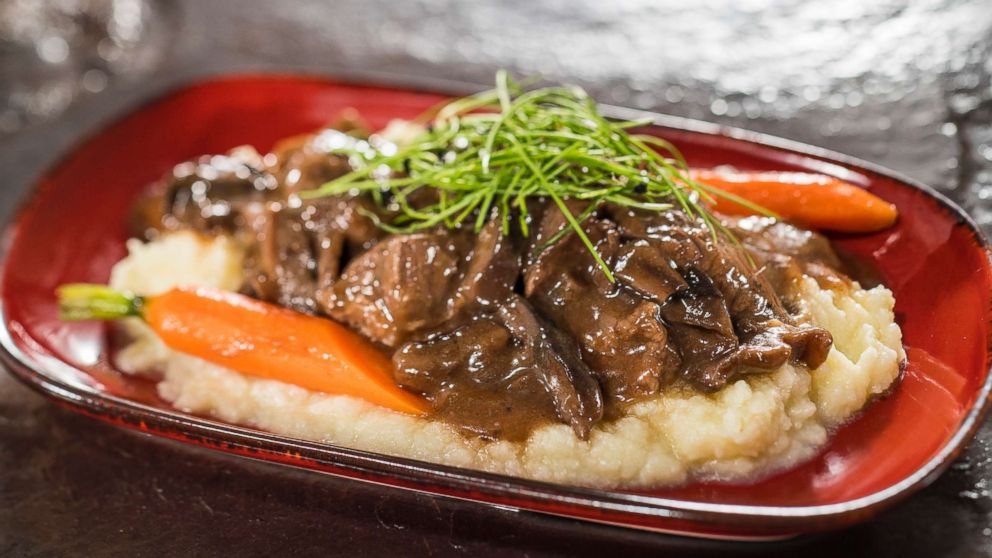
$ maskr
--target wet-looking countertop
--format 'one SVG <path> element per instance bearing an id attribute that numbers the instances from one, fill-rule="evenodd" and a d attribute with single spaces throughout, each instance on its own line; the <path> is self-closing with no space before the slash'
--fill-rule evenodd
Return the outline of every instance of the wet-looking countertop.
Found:
<path id="1" fill-rule="evenodd" d="M 228 72 L 273 71 L 342 75 L 371 71 L 404 75 L 421 85 L 437 79 L 487 84 L 497 67 L 580 83 L 602 102 L 661 111 L 775 134 L 877 162 L 931 185 L 964 206 L 987 232 L 992 232 L 992 12 L 988 0 L 897 2 L 766 0 L 717 0 L 689 7 L 675 1 L 513 0 L 495 3 L 424 0 L 407 2 L 294 0 L 276 3 L 253 0 L 233 4 L 187 0 L 67 0 L 58 3 L 0 0 L 0 218 L 7 221 L 36 176 L 76 141 L 149 98 L 199 76 Z M 847 530 L 771 544 L 715 543 L 637 532 L 408 493 L 206 452 L 123 431 L 63 411 L 4 374 L 0 375 L 0 555 L 11 556 L 404 555 L 640 555 L 650 552 L 708 556 L 736 552 L 759 555 L 992 556 L 992 428 L 987 423 L 960 459 L 931 486 L 871 522 Z"/>

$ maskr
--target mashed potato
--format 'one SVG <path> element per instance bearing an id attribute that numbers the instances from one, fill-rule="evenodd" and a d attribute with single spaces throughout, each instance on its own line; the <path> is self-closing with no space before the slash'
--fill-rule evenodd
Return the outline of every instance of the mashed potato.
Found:
<path id="1" fill-rule="evenodd" d="M 826 362 L 814 371 L 788 364 L 774 372 L 736 381 L 713 395 L 674 390 L 633 406 L 624 418 L 595 426 L 587 441 L 577 438 L 569 426 L 562 424 L 540 427 L 525 442 L 485 441 L 469 437 L 444 424 L 396 413 L 351 397 L 325 395 L 275 381 L 251 378 L 167 348 L 143 322 L 131 318 L 123 323 L 133 341 L 119 353 L 117 365 L 128 373 L 153 373 L 160 376 L 159 394 L 178 409 L 293 437 L 451 465 L 549 481 L 592 486 L 638 486 L 676 484 L 691 478 L 739 479 L 766 474 L 812 457 L 827 442 L 829 430 L 855 415 L 874 396 L 886 391 L 897 377 L 904 355 L 899 327 L 893 322 L 893 294 L 883 287 L 838 291 L 821 289 L 813 279 L 805 278 L 799 286 L 804 311 L 811 321 L 831 331 L 835 341 Z M 147 244 L 132 240 L 128 245 L 130 254 L 113 268 L 111 286 L 151 296 L 178 284 L 199 284 L 234 290 L 240 286 L 241 254 L 236 244 L 221 238 L 207 242 L 191 233 L 176 233 Z"/>

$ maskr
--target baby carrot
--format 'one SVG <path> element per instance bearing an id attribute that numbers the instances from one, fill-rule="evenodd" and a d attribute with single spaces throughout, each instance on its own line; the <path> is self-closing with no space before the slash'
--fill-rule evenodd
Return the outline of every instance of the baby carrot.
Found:
<path id="1" fill-rule="evenodd" d="M 708 170 L 690 170 L 690 177 L 701 184 L 731 195 L 723 198 L 719 192 L 714 192 L 715 203 L 713 207 L 718 212 L 734 215 L 755 215 L 755 209 L 732 199 L 738 197 L 776 214 L 786 220 L 815 229 L 857 233 L 873 232 L 884 229 L 895 223 L 898 215 L 895 206 L 852 184 L 824 175 L 794 172 L 727 172 Z"/>
<path id="2" fill-rule="evenodd" d="M 67 320 L 112 319 L 128 316 L 142 317 L 168 347 L 251 376 L 282 381 L 311 390 L 333 394 L 354 396 L 393 410 L 410 414 L 423 414 L 429 409 L 427 401 L 396 386 L 391 374 L 391 361 L 369 342 L 336 322 L 295 312 L 234 293 L 211 288 L 193 287 L 175 288 L 157 296 L 139 297 L 119 292 L 102 285 L 72 284 L 59 287 L 58 294 L 62 318 Z"/>

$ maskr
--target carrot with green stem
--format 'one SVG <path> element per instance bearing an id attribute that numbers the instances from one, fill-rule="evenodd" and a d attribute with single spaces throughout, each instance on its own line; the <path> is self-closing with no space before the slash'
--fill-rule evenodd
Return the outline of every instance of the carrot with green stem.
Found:
<path id="1" fill-rule="evenodd" d="M 428 402 L 396 385 L 391 374 L 392 365 L 389 359 L 369 342 L 343 326 L 332 321 L 291 311 L 235 293 L 205 287 L 178 287 L 156 296 L 142 297 L 120 292 L 103 285 L 69 284 L 57 289 L 61 315 L 65 320 L 109 320 L 132 316 L 141 317 L 166 345 L 176 350 L 254 377 L 277 380 L 315 391 L 356 397 L 399 412 L 418 415 L 426 413 L 429 408 Z"/>
<path id="2" fill-rule="evenodd" d="M 757 206 L 791 222 L 817 229 L 856 233 L 873 232 L 884 229 L 894 224 L 898 216 L 895 206 L 857 186 L 826 175 L 796 172 L 731 172 L 692 169 L 689 174 L 691 178 L 712 193 L 714 210 L 729 215 L 753 215 Z"/>

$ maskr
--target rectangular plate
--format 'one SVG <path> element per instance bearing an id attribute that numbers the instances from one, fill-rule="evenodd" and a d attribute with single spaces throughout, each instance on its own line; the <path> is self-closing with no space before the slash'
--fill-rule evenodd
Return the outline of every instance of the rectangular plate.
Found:
<path id="1" fill-rule="evenodd" d="M 45 175 L 9 230 L 2 279 L 2 356 L 17 378 L 76 411 L 125 427 L 249 457 L 422 492 L 624 526 L 715 538 L 770 538 L 842 526 L 866 519 L 935 479 L 970 440 L 987 407 L 990 382 L 988 367 L 990 271 L 987 242 L 972 221 L 958 208 L 927 187 L 876 166 L 811 147 L 740 130 L 634 110 L 603 107 L 608 116 L 652 119 L 643 130 L 674 142 L 694 167 L 730 164 L 742 169 L 811 171 L 832 175 L 868 189 L 899 207 L 900 221 L 894 228 L 875 234 L 832 238 L 841 248 L 875 265 L 896 297 L 896 311 L 909 357 L 903 380 L 890 396 L 871 405 L 861 417 L 839 430 L 819 456 L 804 465 L 751 484 L 696 483 L 678 488 L 627 491 L 599 490 L 525 480 L 298 440 L 178 412 L 157 397 L 152 383 L 123 375 L 109 365 L 104 324 L 59 322 L 54 287 L 67 281 L 106 282 L 112 264 L 125 255 L 125 220 L 135 196 L 179 161 L 248 143 L 266 151 L 279 138 L 319 128 L 344 108 L 356 108 L 374 129 L 394 118 L 410 118 L 447 97 L 442 94 L 290 76 L 234 76 L 196 83 L 154 100 L 82 142 Z"/>

